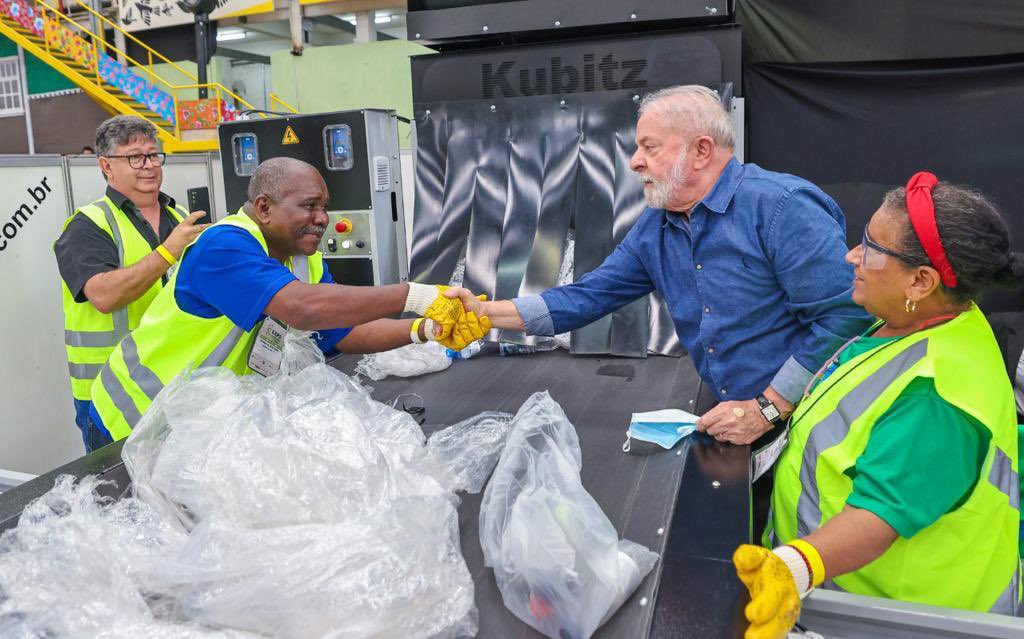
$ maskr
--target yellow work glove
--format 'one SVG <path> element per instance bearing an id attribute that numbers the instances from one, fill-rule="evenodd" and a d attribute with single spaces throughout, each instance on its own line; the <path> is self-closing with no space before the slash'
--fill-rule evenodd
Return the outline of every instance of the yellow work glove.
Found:
<path id="1" fill-rule="evenodd" d="M 738 547 L 733 556 L 733 560 L 738 576 L 748 589 L 751 600 L 744 612 L 750 624 L 745 634 L 745 639 L 784 639 L 798 620 L 801 608 L 801 602 L 794 575 L 786 563 L 778 554 L 764 547 L 744 544 Z"/>
<path id="2" fill-rule="evenodd" d="M 483 338 L 491 330 L 491 324 L 489 318 L 484 316 L 478 318 L 474 312 L 466 312 L 463 316 L 455 325 L 449 337 L 437 339 L 438 343 L 455 351 L 460 351 L 473 342 Z"/>
<path id="3" fill-rule="evenodd" d="M 449 287 L 441 285 L 427 285 L 415 283 L 409 283 L 409 290 L 404 308 L 404 312 L 412 312 L 432 320 L 442 331 L 438 338 L 443 339 L 449 336 L 457 323 L 465 313 L 461 300 L 457 298 L 447 298 L 442 294 Z"/>

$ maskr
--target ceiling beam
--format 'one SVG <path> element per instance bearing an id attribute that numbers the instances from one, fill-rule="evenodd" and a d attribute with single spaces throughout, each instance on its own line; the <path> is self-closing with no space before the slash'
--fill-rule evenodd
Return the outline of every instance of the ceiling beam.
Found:
<path id="1" fill-rule="evenodd" d="M 217 55 L 233 59 L 255 62 L 269 65 L 271 62 L 271 57 L 230 48 L 218 45 L 215 55 Z"/>

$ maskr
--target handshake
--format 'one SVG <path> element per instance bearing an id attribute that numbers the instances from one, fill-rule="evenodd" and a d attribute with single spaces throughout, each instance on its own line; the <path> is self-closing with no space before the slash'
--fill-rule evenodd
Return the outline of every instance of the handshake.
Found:
<path id="1" fill-rule="evenodd" d="M 460 351 L 472 342 L 483 338 L 491 328 L 491 322 L 487 316 L 478 316 L 474 310 L 479 308 L 479 301 L 486 301 L 486 295 L 471 297 L 465 294 L 465 290 L 452 288 L 441 285 L 427 285 L 409 282 L 409 290 L 404 311 L 415 313 L 425 318 L 427 322 L 424 332 L 428 340 L 435 341 L 449 349 Z M 462 298 L 468 298 L 469 303 L 465 305 Z"/>

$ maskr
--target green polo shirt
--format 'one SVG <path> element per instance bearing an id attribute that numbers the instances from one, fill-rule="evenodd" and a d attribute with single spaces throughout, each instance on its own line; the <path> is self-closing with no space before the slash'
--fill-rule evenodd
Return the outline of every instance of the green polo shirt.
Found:
<path id="1" fill-rule="evenodd" d="M 990 432 L 973 418 L 944 400 L 937 392 L 931 378 L 918 378 L 911 382 L 875 424 L 864 452 L 847 474 L 853 479 L 853 490 L 847 501 L 849 506 L 870 511 L 885 521 L 903 537 L 909 538 L 964 502 L 978 480 L 990 439 Z M 864 337 L 851 344 L 839 357 L 840 366 L 859 355 L 898 338 Z"/>

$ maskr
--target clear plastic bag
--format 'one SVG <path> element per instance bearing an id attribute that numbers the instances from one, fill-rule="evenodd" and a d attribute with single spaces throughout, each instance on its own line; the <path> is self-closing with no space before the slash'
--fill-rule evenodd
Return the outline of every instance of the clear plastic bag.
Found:
<path id="1" fill-rule="evenodd" d="M 127 498 L 115 502 L 97 496 L 100 483 L 94 476 L 85 477 L 76 484 L 71 476 L 59 476 L 52 490 L 26 507 L 17 528 L 6 531 L 0 541 L 0 636 L 9 639 L 48 637 L 107 637 L 207 639 L 254 636 L 247 633 L 209 629 L 177 619 L 158 619 L 157 611 L 172 612 L 155 588 L 162 565 L 182 546 L 185 536 L 162 520 L 157 512 L 138 500 Z"/>
<path id="2" fill-rule="evenodd" d="M 504 448 L 511 426 L 512 414 L 500 412 L 485 412 L 432 434 L 427 442 L 427 449 L 438 463 L 443 481 L 453 492 L 479 493 L 493 470 Z"/>
<path id="3" fill-rule="evenodd" d="M 398 377 L 413 377 L 446 369 L 450 366 L 452 361 L 444 347 L 434 342 L 428 342 L 424 344 L 412 344 L 389 351 L 364 355 L 357 364 L 356 373 L 377 381 L 393 376 Z"/>
<path id="4" fill-rule="evenodd" d="M 525 623 L 555 639 L 582 639 L 591 636 L 623 603 L 655 565 L 658 556 L 645 547 L 619 538 L 612 524 L 580 482 L 581 454 L 577 433 L 556 402 L 546 392 L 533 394 L 516 413 L 506 447 L 484 494 L 480 516 L 480 540 L 486 565 L 492 567 L 506 607 Z"/>
<path id="5" fill-rule="evenodd" d="M 94 477 L 73 488 L 69 479 L 29 507 L 20 526 L 0 539 L 0 637 L 341 637 L 473 637 L 477 628 L 472 581 L 460 551 L 456 498 L 448 482 L 462 471 L 441 462 L 428 450 L 423 432 L 410 415 L 373 400 L 366 388 L 328 366 L 305 334 L 288 334 L 281 371 L 269 377 L 238 377 L 223 368 L 185 372 L 165 387 L 125 443 L 122 455 L 137 495 L 112 503 L 96 498 Z M 453 448 L 471 435 L 461 428 L 449 434 Z"/>

